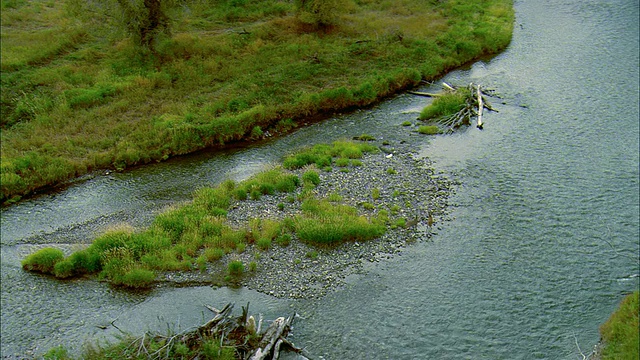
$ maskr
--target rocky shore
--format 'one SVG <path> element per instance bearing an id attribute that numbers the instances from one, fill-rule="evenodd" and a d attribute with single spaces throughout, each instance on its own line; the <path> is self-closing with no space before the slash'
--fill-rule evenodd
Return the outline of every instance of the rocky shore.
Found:
<path id="1" fill-rule="evenodd" d="M 197 284 L 212 284 L 245 286 L 279 298 L 317 298 L 343 285 L 348 276 L 363 271 L 366 265 L 394 255 L 409 243 L 428 240 L 444 217 L 450 189 L 450 180 L 435 173 L 428 159 L 416 159 L 409 144 L 401 143 L 393 146 L 381 146 L 381 152 L 365 154 L 359 166 L 338 167 L 334 165 L 332 172 L 319 171 L 321 182 L 314 190 L 315 196 L 320 199 L 335 193 L 342 198 L 342 202 L 357 208 L 362 215 L 374 218 L 380 210 L 387 210 L 391 226 L 381 238 L 364 242 L 348 242 L 330 247 L 318 247 L 300 241 L 294 236 L 286 247 L 275 243 L 267 250 L 259 250 L 253 245 L 248 245 L 244 252 L 229 254 L 214 265 L 209 264 L 206 272 L 196 271 L 181 273 L 166 273 L 161 275 L 160 286 L 187 286 Z M 227 216 L 230 224 L 237 226 L 245 226 L 251 218 L 278 219 L 300 213 L 300 201 L 290 201 L 301 191 L 300 187 L 296 193 L 264 196 L 259 200 L 247 200 L 233 204 Z M 245 266 L 244 275 L 235 279 L 224 278 L 227 263 L 232 260 L 241 260 Z M 398 219 L 404 219 L 405 225 L 394 225 Z M 255 263 L 255 270 L 249 270 L 248 264 Z M 300 175 L 305 169 L 297 171 Z"/>

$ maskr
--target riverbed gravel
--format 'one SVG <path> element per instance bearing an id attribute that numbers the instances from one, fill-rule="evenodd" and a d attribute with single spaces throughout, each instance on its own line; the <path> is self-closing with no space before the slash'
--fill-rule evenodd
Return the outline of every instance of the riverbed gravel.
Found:
<path id="1" fill-rule="evenodd" d="M 447 201 L 451 188 L 448 178 L 435 172 L 429 159 L 416 157 L 410 144 L 399 143 L 392 146 L 388 144 L 380 145 L 381 151 L 365 154 L 359 166 L 333 167 L 332 171 L 317 170 L 322 182 L 313 190 L 317 198 L 327 197 L 331 194 L 337 194 L 343 198 L 341 202 L 357 208 L 360 214 L 373 218 L 380 210 L 386 210 L 389 214 L 391 224 L 382 238 L 366 241 L 350 241 L 331 247 L 319 247 L 299 241 L 294 235 L 286 247 L 275 243 L 267 250 L 261 250 L 250 244 L 242 253 L 232 253 L 214 264 L 209 264 L 206 271 L 161 274 L 159 286 L 187 286 L 197 284 L 217 284 L 221 286 L 244 286 L 280 298 L 318 298 L 345 285 L 350 277 L 366 271 L 366 266 L 397 254 L 406 246 L 416 242 L 428 240 L 446 216 Z M 300 201 L 290 201 L 303 190 L 299 188 L 295 193 L 262 196 L 260 200 L 239 201 L 231 205 L 227 217 L 231 226 L 246 226 L 251 218 L 278 219 L 295 216 L 300 213 Z M 241 277 L 225 277 L 227 263 L 233 260 L 241 260 L 246 267 Z M 402 217 L 406 222 L 406 226 L 393 226 L 394 222 Z M 295 172 L 300 175 L 308 169 L 302 169 Z M 249 269 L 252 262 L 255 270 Z"/>

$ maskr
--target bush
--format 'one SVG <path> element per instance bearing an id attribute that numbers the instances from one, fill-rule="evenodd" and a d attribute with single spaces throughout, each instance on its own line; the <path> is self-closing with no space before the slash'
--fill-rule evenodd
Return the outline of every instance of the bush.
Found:
<path id="1" fill-rule="evenodd" d="M 60 261 L 64 260 L 64 256 L 63 252 L 59 249 L 51 248 L 43 248 L 34 253 L 29 255 L 22 261 L 22 265 L 23 269 L 31 271 L 35 271 L 45 273 L 53 273 L 55 265 Z"/>
<path id="2" fill-rule="evenodd" d="M 304 183 L 309 184 L 311 184 L 315 186 L 319 185 L 321 180 L 320 179 L 319 174 L 315 171 L 311 170 L 308 170 L 302 175 L 302 179 Z"/>
<path id="3" fill-rule="evenodd" d="M 268 250 L 271 246 L 271 239 L 267 238 L 260 238 L 256 241 L 256 245 L 259 249 L 264 250 Z"/>
<path id="4" fill-rule="evenodd" d="M 229 275 L 236 276 L 242 275 L 244 271 L 244 264 L 239 260 L 234 260 L 230 262 L 229 263 L 227 267 L 227 268 Z"/>
<path id="5" fill-rule="evenodd" d="M 336 15 L 344 12 L 344 2 L 340 0 L 297 0 L 295 2 L 298 12 L 297 16 L 300 22 L 314 26 L 318 28 L 325 28 L 335 24 L 337 17 Z"/>
<path id="6" fill-rule="evenodd" d="M 208 261 L 211 262 L 221 259 L 225 254 L 224 250 L 220 248 L 209 248 L 205 250 L 204 254 Z"/>

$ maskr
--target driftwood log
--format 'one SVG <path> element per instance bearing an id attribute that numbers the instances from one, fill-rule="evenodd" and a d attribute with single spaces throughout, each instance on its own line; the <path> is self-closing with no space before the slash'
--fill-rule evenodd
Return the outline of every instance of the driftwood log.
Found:
<path id="1" fill-rule="evenodd" d="M 186 345 L 190 349 L 199 349 L 204 341 L 220 340 L 220 348 L 234 348 L 236 355 L 242 359 L 251 360 L 277 360 L 283 349 L 296 352 L 301 358 L 314 360 L 305 350 L 297 347 L 286 338 L 291 329 L 295 315 L 286 318 L 280 317 L 273 321 L 262 334 L 261 330 L 262 315 L 257 325 L 254 317 L 248 315 L 249 304 L 242 308 L 242 316 L 231 316 L 234 304 L 230 303 L 219 310 L 210 306 L 205 306 L 216 315 L 213 318 L 197 328 L 176 334 L 160 335 L 145 334 L 131 343 L 132 352 L 139 357 L 145 357 L 149 359 L 171 359 L 178 344 Z M 153 342 L 157 346 L 150 346 Z M 159 348 L 156 344 L 162 344 Z"/>
<path id="2" fill-rule="evenodd" d="M 475 116 L 478 129 L 483 129 L 483 109 L 496 112 L 498 111 L 493 109 L 484 96 L 495 96 L 494 90 L 487 90 L 478 85 L 472 83 L 466 86 L 464 103 L 460 110 L 455 113 L 431 120 L 437 124 L 445 128 L 447 133 L 451 133 L 463 126 L 469 126 Z M 454 93 L 464 91 L 460 88 L 457 88 L 443 81 L 442 85 L 445 93 Z M 442 94 L 437 94 L 414 92 L 410 92 L 415 95 L 435 97 L 442 96 Z"/>

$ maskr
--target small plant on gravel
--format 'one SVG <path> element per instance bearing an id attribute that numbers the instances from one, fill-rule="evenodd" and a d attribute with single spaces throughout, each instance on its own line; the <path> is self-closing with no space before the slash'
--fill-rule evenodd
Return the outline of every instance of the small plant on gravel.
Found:
<path id="1" fill-rule="evenodd" d="M 315 186 L 319 185 L 321 180 L 320 179 L 319 174 L 315 171 L 311 170 L 307 170 L 302 176 L 302 179 L 305 184 L 309 184 Z"/>
<path id="2" fill-rule="evenodd" d="M 371 222 L 370 220 L 362 216 L 358 216 L 356 208 L 346 205 L 340 205 L 324 200 L 319 200 L 311 197 L 302 204 L 303 214 L 295 218 L 295 229 L 298 236 L 301 240 L 316 244 L 334 244 L 342 241 L 355 240 L 367 240 L 379 237 L 384 233 L 386 229 L 383 225 Z"/>
<path id="3" fill-rule="evenodd" d="M 244 268 L 244 264 L 239 260 L 233 260 L 228 264 L 227 268 L 228 274 L 232 276 L 237 276 L 242 275 L 245 269 Z"/>
<path id="4" fill-rule="evenodd" d="M 257 263 L 255 261 L 251 261 L 249 264 L 249 271 L 251 272 L 255 272 L 257 269 Z"/>
<path id="5" fill-rule="evenodd" d="M 281 202 L 277 204 L 277 206 L 278 210 L 282 211 L 286 208 L 285 207 L 284 203 Z"/>
<path id="6" fill-rule="evenodd" d="M 380 198 L 380 190 L 379 188 L 375 188 L 373 189 L 372 190 L 371 195 L 374 201 Z"/>
<path id="7" fill-rule="evenodd" d="M 343 197 L 338 194 L 334 192 L 330 194 L 329 194 L 327 198 L 328 201 L 333 202 L 338 202 L 342 201 Z"/>
<path id="8" fill-rule="evenodd" d="M 335 161 L 335 165 L 339 167 L 345 167 L 349 166 L 350 162 L 350 160 L 346 158 L 339 158 Z"/>
<path id="9" fill-rule="evenodd" d="M 205 272 L 207 268 L 207 259 L 205 255 L 201 255 L 196 259 L 196 263 L 198 267 L 198 268 L 201 272 Z"/>
<path id="10" fill-rule="evenodd" d="M 317 259 L 319 255 L 317 251 L 313 250 L 306 253 L 305 256 L 310 259 Z"/>
<path id="11" fill-rule="evenodd" d="M 367 210 L 371 210 L 375 209 L 375 205 L 372 204 L 368 202 L 364 202 L 360 204 L 362 205 L 361 206 L 365 209 Z"/>
<path id="12" fill-rule="evenodd" d="M 397 172 L 396 170 L 392 168 L 388 168 L 386 171 L 386 173 L 390 175 L 394 175 L 398 173 Z"/>
<path id="13" fill-rule="evenodd" d="M 396 214 L 400 211 L 400 206 L 396 205 L 392 205 L 390 208 L 391 213 L 395 215 Z"/>
<path id="14" fill-rule="evenodd" d="M 406 219 L 404 218 L 399 218 L 395 220 L 395 221 L 391 227 L 394 228 L 402 228 L 406 227 Z"/>
<path id="15" fill-rule="evenodd" d="M 412 124 L 413 123 L 409 121 L 405 121 L 400 125 L 407 127 L 407 126 L 411 126 Z"/>
<path id="16" fill-rule="evenodd" d="M 292 235 L 284 233 L 286 234 L 282 234 L 275 239 L 277 240 L 275 240 L 277 244 L 284 247 L 289 246 L 289 245 L 291 241 L 291 236 Z"/>
<path id="17" fill-rule="evenodd" d="M 271 244 L 272 240 L 268 238 L 259 238 L 256 242 L 256 246 L 260 249 L 265 251 L 269 249 L 271 246 Z"/>
<path id="18" fill-rule="evenodd" d="M 355 167 L 358 167 L 363 165 L 362 161 L 361 161 L 357 159 L 352 159 L 351 161 L 351 165 Z"/>
<path id="19" fill-rule="evenodd" d="M 211 262 L 221 259 L 225 254 L 224 250 L 220 248 L 208 248 L 207 250 L 206 248 L 204 254 L 208 261 Z"/>

